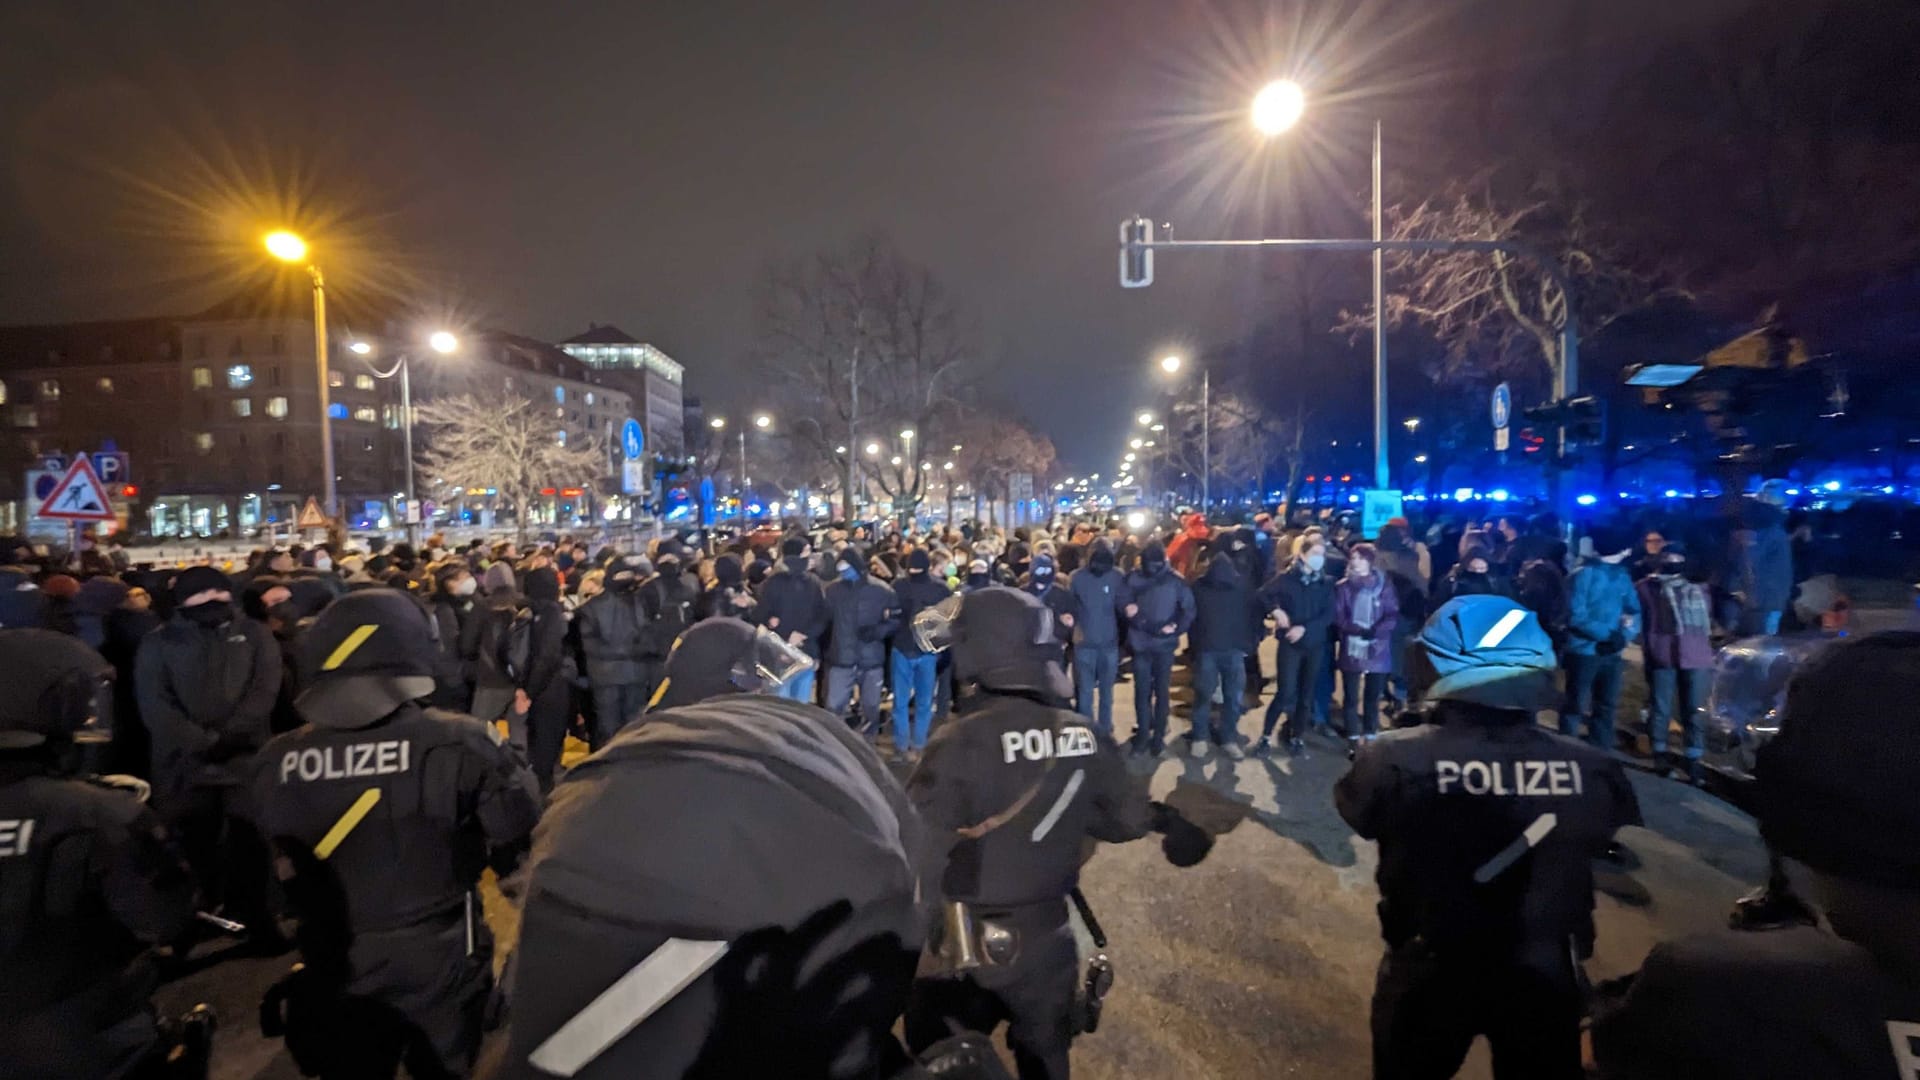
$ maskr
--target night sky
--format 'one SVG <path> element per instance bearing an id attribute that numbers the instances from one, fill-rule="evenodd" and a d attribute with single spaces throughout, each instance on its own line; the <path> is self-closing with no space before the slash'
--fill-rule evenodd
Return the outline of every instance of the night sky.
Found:
<path id="1" fill-rule="evenodd" d="M 1737 0 L 1470 3 L 1206 4 L 1176 0 L 581 3 L 164 3 L 8 4 L 0 23 L 0 323 L 192 312 L 258 269 L 257 230 L 288 209 L 309 229 L 336 288 L 361 280 L 444 306 L 463 321 L 559 339 L 594 321 L 616 323 L 687 363 L 692 391 L 729 405 L 754 341 L 754 284 L 770 261 L 842 245 L 877 229 L 933 270 L 975 321 L 990 383 L 1055 439 L 1070 467 L 1109 463 L 1128 410 L 1149 391 L 1148 361 L 1169 345 L 1203 347 L 1245 332 L 1259 317 L 1259 275 L 1229 256 L 1164 260 L 1152 290 L 1124 292 L 1115 283 L 1115 227 L 1137 209 L 1176 220 L 1183 238 L 1248 232 L 1278 220 L 1325 233 L 1359 233 L 1370 117 L 1388 118 L 1388 166 L 1422 160 L 1465 119 L 1445 109 L 1448 93 L 1576 64 L 1594 91 L 1631 56 L 1747 5 Z M 1298 75 L 1321 100 L 1293 144 L 1260 149 L 1241 112 L 1256 87 L 1275 75 Z"/>

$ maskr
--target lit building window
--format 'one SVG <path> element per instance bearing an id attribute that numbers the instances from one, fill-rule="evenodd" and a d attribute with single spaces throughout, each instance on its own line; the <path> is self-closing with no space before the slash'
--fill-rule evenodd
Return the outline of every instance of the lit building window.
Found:
<path id="1" fill-rule="evenodd" d="M 212 451 L 214 444 L 214 436 L 208 432 L 195 433 L 194 440 L 194 445 L 197 452 L 204 455 Z"/>
<path id="2" fill-rule="evenodd" d="M 209 389 L 212 385 L 212 378 L 210 368 L 202 366 L 193 368 L 192 377 L 192 385 L 194 389 Z"/>
<path id="3" fill-rule="evenodd" d="M 556 433 L 556 443 L 561 446 L 567 445 L 567 431 L 561 430 Z"/>
<path id="4" fill-rule="evenodd" d="M 596 399 L 594 392 L 588 391 L 585 395 L 585 404 L 592 407 L 595 403 Z"/>
<path id="5" fill-rule="evenodd" d="M 7 402 L 8 398 L 8 393 L 6 385 L 4 381 L 0 379 L 0 406 L 4 406 Z"/>
<path id="6" fill-rule="evenodd" d="M 112 394 L 115 390 L 114 382 L 112 378 L 108 377 L 101 377 L 96 380 L 96 388 L 98 392 L 105 394 Z"/>
<path id="7" fill-rule="evenodd" d="M 43 379 L 40 384 L 40 395 L 44 401 L 56 401 L 60 398 L 61 388 L 58 379 Z"/>
<path id="8" fill-rule="evenodd" d="M 359 390 L 370 391 L 375 388 L 375 380 L 373 376 L 369 374 L 360 374 L 355 377 L 355 388 Z"/>
<path id="9" fill-rule="evenodd" d="M 30 405 L 14 406 L 13 415 L 14 426 L 21 428 L 36 428 L 38 424 L 37 412 L 36 408 Z"/>
<path id="10" fill-rule="evenodd" d="M 353 417 L 355 421 L 371 423 L 376 422 L 377 418 L 376 410 L 371 406 L 361 406 L 353 410 Z"/>
<path id="11" fill-rule="evenodd" d="M 234 416 L 242 418 L 246 418 L 252 416 L 252 403 L 250 398 L 236 398 L 231 401 L 231 409 Z"/>
<path id="12" fill-rule="evenodd" d="M 397 430 L 400 425 L 400 411 L 398 406 L 388 404 L 381 407 L 381 418 L 383 427 L 390 430 Z"/>
<path id="13" fill-rule="evenodd" d="M 330 419 L 343 420 L 348 419 L 349 413 L 348 407 L 344 403 L 334 402 L 329 404 L 327 412 Z"/>
<path id="14" fill-rule="evenodd" d="M 238 389 L 249 387 L 253 381 L 253 374 L 251 366 L 246 364 L 230 365 L 226 372 L 226 381 L 229 388 Z"/>
<path id="15" fill-rule="evenodd" d="M 284 419 L 288 413 L 288 399 L 284 397 L 270 397 L 267 402 L 265 408 L 266 414 L 275 419 Z"/>
<path id="16" fill-rule="evenodd" d="M 553 391 L 555 401 L 560 404 L 564 404 L 566 400 L 566 392 L 564 386 L 556 385 Z"/>

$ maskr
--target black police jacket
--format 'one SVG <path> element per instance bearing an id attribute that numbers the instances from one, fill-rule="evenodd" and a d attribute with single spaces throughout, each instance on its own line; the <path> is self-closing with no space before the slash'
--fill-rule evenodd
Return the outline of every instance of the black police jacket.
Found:
<path id="1" fill-rule="evenodd" d="M 271 718 L 283 674 L 280 649 L 265 626 L 241 615 L 217 627 L 203 627 L 176 616 L 144 639 L 136 659 L 136 682 L 142 720 L 151 735 L 154 796 L 161 808 L 195 785 L 230 786 L 242 784 L 248 769 L 247 757 L 269 738 Z"/>
<path id="2" fill-rule="evenodd" d="M 155 815 L 129 792 L 47 774 L 20 762 L 0 763 L 0 952 L 0 1072 L 10 1078 L 108 1076 L 156 1042 L 152 1021 L 141 1022 L 154 981 L 152 968 L 141 960 L 147 946 L 177 940 L 194 922 L 195 892 L 191 876 Z"/>
<path id="3" fill-rule="evenodd" d="M 804 635 L 803 646 L 809 655 L 819 658 L 821 639 L 828 625 L 828 615 L 822 583 L 811 571 L 805 559 L 786 559 L 782 568 L 769 575 L 760 588 L 758 601 L 750 620 L 759 625 L 767 626 L 787 640 L 796 632 Z"/>
<path id="4" fill-rule="evenodd" d="M 1584 951 L 1592 947 L 1592 863 L 1619 827 L 1642 823 L 1636 797 L 1618 762 L 1583 742 L 1547 732 L 1531 722 L 1493 723 L 1451 718 L 1446 722 L 1392 731 L 1361 747 L 1351 769 L 1335 786 L 1335 807 L 1360 836 L 1379 841 L 1378 880 L 1383 937 L 1395 948 L 1417 937 L 1441 952 L 1471 950 L 1483 957 L 1575 940 Z"/>
<path id="5" fill-rule="evenodd" d="M 641 633 L 646 624 L 646 616 L 638 592 L 610 589 L 591 598 L 575 612 L 574 618 L 589 683 L 597 687 L 642 683 Z"/>
<path id="6" fill-rule="evenodd" d="M 887 643 L 899 626 L 898 605 L 894 590 L 870 576 L 858 581 L 838 580 L 826 588 L 825 597 L 829 620 L 826 639 L 823 645 L 825 662 L 828 666 L 878 668 L 886 662 Z"/>
<path id="7" fill-rule="evenodd" d="M 383 720 L 353 730 L 310 724 L 272 739 L 257 758 L 253 789 L 261 831 L 295 867 L 288 900 L 301 922 L 301 946 L 311 964 L 341 963 L 345 946 L 373 935 L 421 928 L 427 934 L 461 915 L 467 894 L 488 864 L 505 875 L 524 853 L 542 805 L 534 777 L 493 728 L 469 716 L 407 704 Z M 369 973 L 382 958 L 355 954 L 349 964 L 355 979 Z"/>
<path id="8" fill-rule="evenodd" d="M 908 780 L 907 793 L 925 821 L 934 842 L 948 849 L 938 882 L 945 899 L 964 901 L 988 911 L 1060 902 L 1077 884 L 1085 838 L 1121 843 L 1146 835 L 1153 816 L 1145 791 L 1131 781 L 1117 747 L 1076 714 L 1022 697 L 984 693 L 973 696 L 971 706 L 934 732 L 922 760 Z M 990 825 L 984 835 L 963 835 L 962 830 L 977 831 Z"/>
<path id="9" fill-rule="evenodd" d="M 1820 1077 L 1909 1080 L 1920 1066 L 1920 986 L 1880 966 L 1865 949 L 1818 928 L 1800 926 L 1747 932 L 1720 930 L 1657 945 L 1621 1000 L 1595 1006 L 1593 1054 L 1606 1080 L 1759 1080 Z"/>

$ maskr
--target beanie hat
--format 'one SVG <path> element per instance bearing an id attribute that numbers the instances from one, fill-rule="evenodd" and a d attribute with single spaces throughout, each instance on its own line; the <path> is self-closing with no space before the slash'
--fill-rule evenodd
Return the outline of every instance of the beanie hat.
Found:
<path id="1" fill-rule="evenodd" d="M 1759 750 L 1755 769 L 1761 834 L 1778 852 L 1832 875 L 1903 890 L 1920 890 L 1920 721 L 1899 703 L 1920 700 L 1920 632 L 1896 631 L 1836 641 L 1806 660 L 1788 684 L 1779 733 Z"/>
<path id="2" fill-rule="evenodd" d="M 859 551 L 851 546 L 849 546 L 838 553 L 836 560 L 836 566 L 845 567 L 852 567 L 864 571 L 866 564 Z"/>
<path id="3" fill-rule="evenodd" d="M 910 572 L 924 572 L 930 569 L 931 561 L 928 552 L 924 549 L 916 549 L 908 554 L 906 561 L 907 567 Z"/>
<path id="4" fill-rule="evenodd" d="M 1534 613 L 1507 598 L 1490 595 L 1470 595 L 1455 598 L 1436 611 L 1421 631 L 1411 665 L 1411 676 L 1427 700 L 1457 700 L 1505 710 L 1530 711 L 1551 706 L 1561 699 L 1556 688 L 1556 658 L 1551 640 Z"/>
<path id="5" fill-rule="evenodd" d="M 232 582 L 227 575 L 209 566 L 195 566 L 184 570 L 173 579 L 171 593 L 175 605 L 184 605 L 187 600 L 200 593 L 208 591 L 232 591 Z"/>
<path id="6" fill-rule="evenodd" d="M 803 538 L 796 536 L 790 536 L 781 542 L 781 553 L 784 558 L 798 558 L 806 551 L 807 543 Z"/>

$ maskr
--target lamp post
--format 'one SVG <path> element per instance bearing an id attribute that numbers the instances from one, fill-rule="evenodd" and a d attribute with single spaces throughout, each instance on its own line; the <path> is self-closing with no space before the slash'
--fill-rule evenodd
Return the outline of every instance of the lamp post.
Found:
<path id="1" fill-rule="evenodd" d="M 1374 360 L 1374 449 L 1375 487 L 1389 488 L 1386 344 L 1384 321 L 1384 265 L 1382 185 L 1382 123 L 1376 119 L 1373 132 L 1371 164 L 1372 283 Z M 1305 113 L 1307 96 L 1297 82 L 1283 79 L 1267 84 L 1253 99 L 1251 113 L 1253 125 L 1263 136 L 1274 137 L 1292 128 Z"/>
<path id="2" fill-rule="evenodd" d="M 405 460 L 405 490 L 409 517 L 418 514 L 421 521 L 407 520 L 405 529 L 409 544 L 417 546 L 425 515 L 420 511 L 416 492 L 413 437 L 414 415 L 411 404 L 410 383 L 410 353 L 403 351 L 398 354 L 394 367 L 384 372 L 367 363 L 372 374 L 381 379 L 399 378 L 401 393 L 401 423 Z M 432 352 L 448 356 L 459 348 L 458 338 L 450 332 L 441 330 L 428 335 L 427 343 Z M 370 356 L 374 348 L 367 342 L 357 340 L 347 347 L 358 356 Z"/>
<path id="3" fill-rule="evenodd" d="M 323 508 L 330 519 L 336 519 L 339 513 L 334 450 L 331 434 L 329 370 L 324 277 L 319 267 L 308 260 L 309 247 L 300 236 L 288 230 L 277 230 L 266 235 L 262 241 L 270 255 L 284 263 L 303 266 L 311 279 L 320 430 L 322 445 L 321 463 L 323 472 Z"/>
<path id="4" fill-rule="evenodd" d="M 1210 398 L 1210 368 L 1201 364 L 1202 384 L 1202 436 L 1203 444 L 1201 513 L 1206 514 L 1210 505 L 1210 431 L 1211 421 Z M 1161 369 L 1169 375 L 1176 375 L 1184 364 L 1184 358 L 1177 354 L 1169 354 L 1159 361 Z"/>

